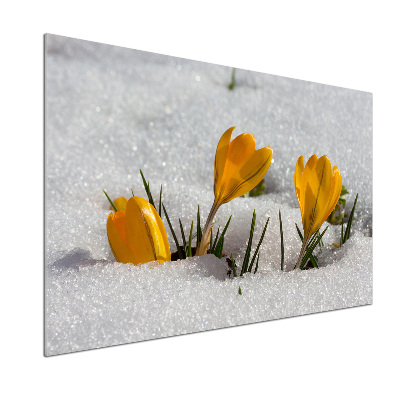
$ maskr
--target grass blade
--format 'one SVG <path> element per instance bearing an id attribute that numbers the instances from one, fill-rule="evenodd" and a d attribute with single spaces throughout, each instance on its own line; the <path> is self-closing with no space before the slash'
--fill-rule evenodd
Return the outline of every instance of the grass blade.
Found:
<path id="1" fill-rule="evenodd" d="M 148 197 L 149 203 L 153 205 L 154 209 L 155 207 L 154 201 L 150 190 L 149 182 L 146 182 L 145 178 L 140 168 L 140 172 L 145 189 L 146 193 Z"/>
<path id="2" fill-rule="evenodd" d="M 229 86 L 228 85 L 229 90 L 233 90 L 235 86 L 235 68 L 232 69 L 231 82 Z"/>
<path id="3" fill-rule="evenodd" d="M 188 257 L 192 257 L 192 241 L 193 225 L 193 220 L 191 223 L 191 227 L 189 237 L 187 253 Z"/>
<path id="4" fill-rule="evenodd" d="M 249 268 L 249 272 L 251 272 L 253 264 L 254 264 L 255 260 L 256 257 L 259 251 L 259 249 L 261 245 L 264 238 L 265 234 L 269 221 L 270 218 L 269 217 L 265 225 L 261 236 L 252 259 Z"/>
<path id="5" fill-rule="evenodd" d="M 241 287 L 239 286 L 238 294 L 241 295 L 242 295 Z"/>
<path id="6" fill-rule="evenodd" d="M 215 252 L 214 255 L 219 258 L 222 258 L 223 249 L 224 241 L 224 236 L 221 236 L 221 239 L 223 239 L 219 241 Z"/>
<path id="7" fill-rule="evenodd" d="M 311 254 L 310 257 L 310 259 L 314 267 L 319 268 L 318 265 L 316 258 Z M 301 241 L 304 241 L 303 236 L 297 224 L 295 224 L 297 231 Z M 310 246 L 307 246 L 307 250 L 308 248 Z"/>
<path id="8" fill-rule="evenodd" d="M 304 238 L 303 240 L 303 236 L 297 224 L 297 222 L 295 225 L 299 236 L 301 241 L 303 242 Z"/>
<path id="9" fill-rule="evenodd" d="M 185 250 L 187 245 L 185 236 L 183 227 L 181 221 L 180 217 L 179 220 L 180 228 L 183 242 L 183 246 Z"/>
<path id="10" fill-rule="evenodd" d="M 259 256 L 258 254 L 256 265 L 254 272 L 254 274 L 257 272 L 259 264 Z"/>
<path id="11" fill-rule="evenodd" d="M 252 219 L 251 226 L 248 243 L 243 263 L 241 272 L 241 276 L 245 273 L 247 272 L 250 255 L 252 243 L 253 236 L 256 218 L 256 214 L 254 209 Z"/>
<path id="12" fill-rule="evenodd" d="M 162 216 L 162 207 L 161 209 L 162 205 L 162 183 L 161 185 L 160 193 L 159 202 L 159 215 L 161 219 Z"/>
<path id="13" fill-rule="evenodd" d="M 103 188 L 103 191 L 111 205 L 115 211 L 116 212 L 118 211 L 114 204 L 108 195 Z"/>
<path id="14" fill-rule="evenodd" d="M 216 238 L 215 238 L 212 249 L 211 248 L 210 246 L 210 253 L 213 254 L 215 253 L 215 249 L 218 242 L 219 233 L 219 229 L 221 228 L 218 227 Z"/>
<path id="15" fill-rule="evenodd" d="M 232 215 L 231 215 L 228 220 L 221 234 L 217 244 L 217 247 L 220 246 L 220 242 L 222 242 L 224 241 L 224 238 L 229 225 L 232 217 Z M 222 253 L 222 247 L 221 249 L 221 255 Z M 216 241 L 218 239 L 215 239 L 215 243 Z M 218 236 L 218 231 L 217 234 Z M 222 244 L 223 247 L 223 242 Z M 219 229 L 218 230 L 219 232 Z"/>
<path id="16" fill-rule="evenodd" d="M 344 239 L 343 243 L 344 243 L 349 239 L 350 235 L 351 226 L 353 221 L 355 209 L 358 198 L 358 193 L 357 193 L 352 210 L 347 225 L 344 237 Z"/>
<path id="17" fill-rule="evenodd" d="M 197 233 L 196 237 L 197 243 L 196 248 L 198 248 L 201 241 L 202 235 L 201 225 L 200 220 L 200 215 L 199 206 L 198 204 L 197 219 Z"/>
<path id="18" fill-rule="evenodd" d="M 324 245 L 322 238 L 319 243 L 319 246 L 322 248 Z M 317 232 L 319 236 L 320 234 L 319 229 Z"/>
<path id="19" fill-rule="evenodd" d="M 234 260 L 232 252 L 231 253 L 231 258 L 232 264 L 231 269 L 232 267 L 234 277 L 237 277 L 237 273 L 236 264 L 235 260 Z"/>
<path id="20" fill-rule="evenodd" d="M 316 239 L 308 246 L 305 254 L 300 265 L 300 269 L 303 269 L 304 266 L 312 254 L 312 253 L 319 242 L 322 238 L 328 228 L 328 225 L 320 236 L 319 234 Z"/>
<path id="21" fill-rule="evenodd" d="M 284 261 L 284 242 L 283 233 L 282 222 L 280 208 L 279 211 L 279 216 L 280 226 L 281 244 L 281 271 L 283 271 Z"/>
<path id="22" fill-rule="evenodd" d="M 313 268 L 315 268 L 319 269 L 319 267 L 316 259 L 311 253 L 310 256 L 310 260 L 313 266 Z"/>
<path id="23" fill-rule="evenodd" d="M 179 243 L 177 239 L 176 235 L 171 224 L 170 220 L 165 208 L 164 204 L 162 204 L 163 209 L 168 223 L 170 229 L 174 239 L 177 249 L 178 255 L 180 260 L 184 259 L 183 255 L 180 248 Z"/>

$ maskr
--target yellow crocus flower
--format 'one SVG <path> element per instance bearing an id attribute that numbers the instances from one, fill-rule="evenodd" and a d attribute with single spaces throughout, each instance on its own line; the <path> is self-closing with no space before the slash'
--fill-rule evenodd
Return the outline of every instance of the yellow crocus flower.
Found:
<path id="1" fill-rule="evenodd" d="M 119 209 L 115 214 L 110 213 L 107 220 L 107 234 L 109 243 L 112 251 L 115 257 L 118 262 L 138 264 L 154 261 L 161 263 L 171 260 L 171 255 L 165 227 L 159 215 L 153 206 L 149 202 L 142 198 L 135 196 L 126 201 L 126 210 Z"/>
<path id="2" fill-rule="evenodd" d="M 214 202 L 204 228 L 201 242 L 196 252 L 197 257 L 206 253 L 210 238 L 212 221 L 219 207 L 235 198 L 243 195 L 251 190 L 260 182 L 267 172 L 271 163 L 273 152 L 272 147 L 264 147 L 255 151 L 255 140 L 253 135 L 249 133 L 243 133 L 231 141 L 232 131 L 236 128 L 231 126 L 222 136 L 219 142 L 216 150 L 214 166 Z"/>
<path id="3" fill-rule="evenodd" d="M 295 189 L 301 212 L 304 234 L 303 245 L 295 268 L 299 267 L 306 250 L 308 242 L 314 233 L 318 230 L 334 209 L 338 201 L 342 187 L 342 178 L 336 165 L 331 170 L 331 164 L 329 158 L 325 155 L 319 158 L 314 154 L 308 161 L 304 168 L 303 156 L 300 156 L 295 167 L 294 181 Z"/>

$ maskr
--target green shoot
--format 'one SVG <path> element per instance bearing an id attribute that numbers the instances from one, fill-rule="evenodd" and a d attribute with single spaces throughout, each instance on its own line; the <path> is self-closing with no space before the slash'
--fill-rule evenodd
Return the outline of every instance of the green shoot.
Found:
<path id="1" fill-rule="evenodd" d="M 112 207 L 115 211 L 116 212 L 118 211 L 114 204 L 108 195 L 103 188 L 103 191 L 105 195 L 110 203 Z"/>
<path id="2" fill-rule="evenodd" d="M 218 226 L 217 234 L 212 247 L 210 245 L 210 253 L 213 254 L 214 254 L 216 245 L 217 245 L 219 234 L 219 229 L 220 229 Z"/>
<path id="3" fill-rule="evenodd" d="M 159 215 L 161 219 L 162 216 L 162 207 L 161 209 L 162 205 L 162 183 L 161 185 L 160 191 L 159 204 Z"/>
<path id="4" fill-rule="evenodd" d="M 264 238 L 269 221 L 270 218 L 268 218 L 263 230 L 262 234 L 259 241 L 249 267 L 249 272 L 253 271 L 252 270 L 253 265 L 255 261 L 256 256 L 258 255 L 259 258 L 259 249 L 261 245 Z M 257 262 L 258 264 L 258 260 L 257 258 Z"/>
<path id="5" fill-rule="evenodd" d="M 149 202 L 155 209 L 155 206 L 153 198 L 151 193 L 150 188 L 149 182 L 146 182 L 146 181 L 141 169 L 140 168 L 140 173 L 142 178 L 143 184 L 145 188 L 146 193 L 148 197 Z"/>
<path id="6" fill-rule="evenodd" d="M 228 86 L 229 90 L 233 90 L 235 86 L 236 83 L 235 78 L 235 70 L 237 69 L 233 68 L 232 70 L 231 81 L 230 85 Z"/>
<path id="7" fill-rule="evenodd" d="M 237 277 L 237 272 L 235 260 L 234 260 L 232 252 L 231 253 L 231 258 L 232 264 L 231 269 L 232 267 L 234 277 Z"/>
<path id="8" fill-rule="evenodd" d="M 188 257 L 192 257 L 192 242 L 193 226 L 193 220 L 191 223 L 191 227 L 190 231 L 188 245 L 187 250 L 186 254 L 187 252 Z"/>
<path id="9" fill-rule="evenodd" d="M 199 206 L 198 204 L 197 217 L 197 235 L 196 239 L 197 241 L 196 248 L 198 248 L 201 241 L 202 235 L 201 225 L 200 220 L 200 215 Z"/>
<path id="10" fill-rule="evenodd" d="M 347 224 L 346 230 L 344 235 L 343 242 L 344 243 L 349 239 L 350 235 L 351 228 L 354 216 L 356 205 L 358 198 L 358 193 L 357 193 L 353 206 L 352 210 L 350 214 L 349 220 Z"/>
<path id="11" fill-rule="evenodd" d="M 283 271 L 284 263 L 284 244 L 283 231 L 281 215 L 280 208 L 279 211 L 279 215 L 280 227 L 281 245 L 281 271 Z"/>
<path id="12" fill-rule="evenodd" d="M 249 261 L 252 243 L 253 236 L 256 218 L 256 214 L 254 209 L 251 225 L 249 238 L 243 263 L 241 271 L 241 276 L 248 271 Z"/>
<path id="13" fill-rule="evenodd" d="M 174 239 L 177 249 L 178 255 L 180 260 L 184 259 L 183 255 L 180 248 L 176 235 L 174 231 L 168 215 L 165 208 L 164 204 L 162 204 L 163 209 L 168 223 L 170 229 Z"/>
<path id="14" fill-rule="evenodd" d="M 306 263 L 312 254 L 312 253 L 319 242 L 322 238 L 328 228 L 329 227 L 326 227 L 322 234 L 318 234 L 313 236 L 311 240 L 311 242 L 307 247 L 307 249 L 303 258 L 300 265 L 300 269 L 303 269 Z"/>
<path id="15" fill-rule="evenodd" d="M 256 267 L 254 271 L 254 273 L 255 275 L 258 269 L 259 263 L 259 253 L 258 255 L 256 265 Z"/>
<path id="16" fill-rule="evenodd" d="M 225 235 L 231 220 L 232 216 L 230 216 L 218 240 L 219 231 L 218 227 L 217 235 L 214 241 L 213 246 L 212 248 L 210 244 L 210 253 L 215 255 L 220 258 L 222 257 L 223 246 Z"/>
<path id="17" fill-rule="evenodd" d="M 179 217 L 179 221 L 182 238 L 183 244 L 184 249 L 186 249 L 187 243 L 186 245 L 186 240 L 183 227 L 182 224 L 181 220 Z"/>
<path id="18" fill-rule="evenodd" d="M 314 267 L 319 268 L 318 265 L 318 263 L 316 257 L 312 254 L 310 254 L 310 260 L 312 264 Z M 301 241 L 303 242 L 303 236 L 297 224 L 295 224 L 296 226 L 297 231 Z M 308 250 L 309 246 L 309 244 L 307 247 Z"/>

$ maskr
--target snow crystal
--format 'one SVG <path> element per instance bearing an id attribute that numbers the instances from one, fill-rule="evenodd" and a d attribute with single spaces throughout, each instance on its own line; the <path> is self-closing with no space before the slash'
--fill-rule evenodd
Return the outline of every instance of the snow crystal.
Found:
<path id="1" fill-rule="evenodd" d="M 51 355 L 151 339 L 372 303 L 372 94 L 242 70 L 236 70 L 236 87 L 230 92 L 231 68 L 46 34 L 46 354 Z M 248 131 L 255 135 L 257 148 L 270 145 L 274 151 L 273 162 L 266 176 L 266 194 L 256 198 L 239 198 L 221 207 L 216 216 L 222 226 L 233 215 L 224 246 L 225 251 L 232 252 L 240 266 L 246 248 L 252 214 L 256 209 L 257 219 L 253 243 L 255 247 L 268 216 L 270 220 L 260 254 L 259 272 L 236 279 L 227 278 L 227 262 L 210 255 L 174 262 L 136 266 L 116 263 L 108 244 L 105 221 L 110 211 L 103 189 L 112 197 L 135 195 L 146 198 L 139 171 L 140 167 L 156 195 L 163 184 L 163 201 L 175 229 L 179 232 L 178 218 L 182 219 L 187 235 L 199 203 L 203 224 L 213 201 L 213 161 L 218 140 L 228 127 L 236 125 L 235 135 Z M 352 237 L 340 250 L 330 244 L 339 241 L 340 227 L 330 226 L 324 238 L 325 246 L 317 251 L 321 269 L 292 272 L 301 246 L 295 227 L 301 220 L 293 185 L 294 165 L 301 154 L 306 161 L 313 153 L 329 155 L 333 165 L 337 165 L 349 190 L 347 212 L 351 208 L 356 192 L 359 196 Z M 279 208 L 282 212 L 285 246 L 285 272 L 280 271 Z M 167 226 L 171 250 L 176 249 Z M 238 295 L 239 284 L 244 295 Z"/>

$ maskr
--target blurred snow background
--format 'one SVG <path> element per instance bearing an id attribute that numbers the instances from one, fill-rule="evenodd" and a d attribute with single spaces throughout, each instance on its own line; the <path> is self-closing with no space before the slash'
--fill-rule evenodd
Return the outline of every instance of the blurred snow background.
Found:
<path id="1" fill-rule="evenodd" d="M 231 68 L 56 36 L 46 35 L 46 353 L 50 355 L 273 319 L 372 303 L 372 94 L 241 70 L 236 70 L 236 88 L 229 92 Z M 172 263 L 135 266 L 116 263 L 108 245 L 105 226 L 109 205 L 102 191 L 103 187 L 112 198 L 123 195 L 129 197 L 132 189 L 136 195 L 146 198 L 139 173 L 142 169 L 155 195 L 163 183 L 163 201 L 176 230 L 179 216 L 187 231 L 200 203 L 203 223 L 213 202 L 213 164 L 216 145 L 226 128 L 237 126 L 234 135 L 249 131 L 255 135 L 257 147 L 270 146 L 274 149 L 274 160 L 266 176 L 266 195 L 257 198 L 237 199 L 221 208 L 217 215 L 222 225 L 233 214 L 224 249 L 233 252 L 240 264 L 246 246 L 253 209 L 257 212 L 255 243 L 267 218 L 271 220 L 261 249 L 259 273 L 239 279 L 226 279 L 226 263 L 211 256 Z M 348 196 L 348 213 L 357 192 L 359 197 L 352 237 L 340 251 L 329 244 L 339 239 L 340 227 L 330 227 L 324 238 L 326 245 L 318 256 L 323 269 L 280 273 L 280 253 L 278 209 L 282 211 L 285 242 L 285 264 L 289 270 L 295 262 L 301 245 L 293 223 L 302 224 L 293 185 L 294 166 L 299 154 L 307 160 L 313 153 L 329 155 L 332 165 L 337 165 L 350 192 Z M 176 248 L 167 226 L 172 252 Z M 244 296 L 236 295 L 240 283 Z"/>

